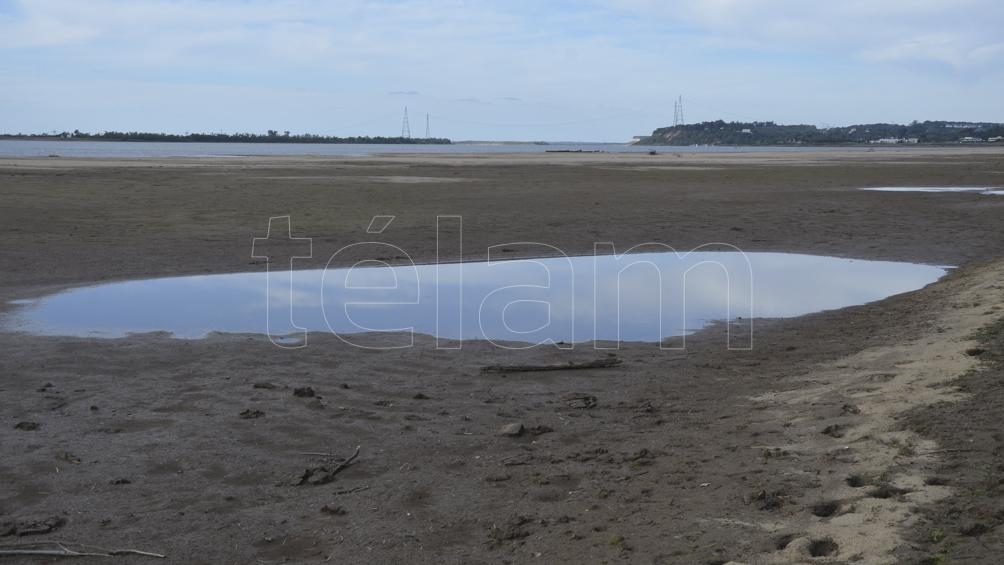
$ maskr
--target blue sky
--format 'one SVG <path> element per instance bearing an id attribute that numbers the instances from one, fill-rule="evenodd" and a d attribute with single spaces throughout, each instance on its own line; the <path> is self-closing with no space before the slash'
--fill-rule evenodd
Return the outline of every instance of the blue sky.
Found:
<path id="1" fill-rule="evenodd" d="M 838 125 L 875 121 L 905 122 L 928 119 L 1004 121 L 1004 2 L 993 0 L 599 0 L 576 2 L 449 0 L 357 1 L 157 0 L 0 0 L 0 131 L 102 130 L 187 131 L 261 131 L 272 129 L 338 135 L 399 135 L 403 106 L 408 105 L 414 135 L 424 135 L 426 113 L 431 116 L 432 134 L 460 139 L 622 141 L 672 122 L 674 97 L 683 95 L 687 121 L 731 119 Z"/>

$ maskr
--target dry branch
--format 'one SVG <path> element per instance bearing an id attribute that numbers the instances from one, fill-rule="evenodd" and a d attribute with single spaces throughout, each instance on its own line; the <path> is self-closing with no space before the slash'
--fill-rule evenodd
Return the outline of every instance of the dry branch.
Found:
<path id="1" fill-rule="evenodd" d="M 336 474 L 352 463 L 351 462 L 357 458 L 360 452 L 361 446 L 357 446 L 353 455 L 346 459 L 340 463 L 332 470 L 329 472 L 332 476 Z"/>
<path id="2" fill-rule="evenodd" d="M 53 541 L 22 544 L 16 544 L 0 546 L 0 557 L 27 556 L 81 557 L 110 557 L 126 555 L 133 555 L 160 558 L 166 558 L 166 555 L 132 549 L 109 549 L 77 543 Z M 81 551 L 72 550 L 68 546 L 79 547 Z M 56 546 L 46 548 L 45 546 Z"/>
<path id="3" fill-rule="evenodd" d="M 606 368 L 613 367 L 621 364 L 622 360 L 615 357 L 609 357 L 586 362 L 569 362 L 561 364 L 533 365 L 492 365 L 483 367 L 481 371 L 498 373 L 509 372 L 525 372 L 548 371 L 575 370 Z"/>
<path id="4" fill-rule="evenodd" d="M 322 466 L 312 467 L 294 475 L 290 482 L 294 486 L 306 484 L 318 485 L 328 483 L 334 480 L 336 474 L 337 474 L 351 464 L 358 456 L 362 446 L 357 446 L 353 454 L 330 469 L 326 466 Z M 303 454 L 309 455 L 333 458 L 332 454 L 316 452 L 307 452 Z"/>

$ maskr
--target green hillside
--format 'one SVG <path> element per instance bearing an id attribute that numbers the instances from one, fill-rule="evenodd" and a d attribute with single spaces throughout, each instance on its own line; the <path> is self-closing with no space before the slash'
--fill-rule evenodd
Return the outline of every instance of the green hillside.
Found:
<path id="1" fill-rule="evenodd" d="M 818 128 L 813 125 L 780 125 L 773 122 L 727 122 L 720 120 L 660 128 L 638 142 L 644 145 L 667 145 L 678 146 L 701 145 L 814 145 L 892 143 L 987 143 L 1002 142 L 998 138 L 1004 136 L 1004 123 L 986 123 L 933 121 L 916 122 L 906 125 L 882 123 L 866 124 L 829 128 Z"/>

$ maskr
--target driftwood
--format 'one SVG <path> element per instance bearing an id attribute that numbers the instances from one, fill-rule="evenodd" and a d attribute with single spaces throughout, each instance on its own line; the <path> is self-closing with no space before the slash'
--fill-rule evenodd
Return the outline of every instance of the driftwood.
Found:
<path id="1" fill-rule="evenodd" d="M 332 493 L 335 495 L 339 495 L 350 494 L 355 492 L 364 491 L 370 489 L 370 486 L 366 485 L 356 487 L 335 491 Z"/>
<path id="2" fill-rule="evenodd" d="M 290 482 L 294 486 L 305 484 L 319 485 L 328 483 L 334 480 L 336 474 L 343 470 L 353 462 L 360 454 L 361 446 L 357 446 L 354 453 L 349 457 L 330 469 L 324 466 L 311 467 L 293 476 Z M 335 457 L 331 454 L 316 452 L 305 452 L 304 455 L 318 456 L 331 458 Z"/>
<path id="3" fill-rule="evenodd" d="M 483 367 L 481 371 L 498 373 L 513 372 L 561 371 L 564 370 L 576 370 L 606 368 L 613 367 L 621 364 L 622 360 L 616 357 L 609 357 L 586 362 L 569 362 L 562 364 L 532 365 L 492 365 Z"/>
<path id="4" fill-rule="evenodd" d="M 336 474 L 342 470 L 354 461 L 358 456 L 360 452 L 361 446 L 357 446 L 354 453 L 349 457 L 337 465 L 330 473 L 332 476 Z"/>
<path id="5" fill-rule="evenodd" d="M 132 549 L 109 549 L 77 543 L 53 541 L 21 544 L 5 545 L 0 546 L 0 557 L 24 556 L 85 557 L 110 557 L 128 555 L 132 555 L 166 559 L 166 555 Z M 66 546 L 78 547 L 79 551 Z"/>

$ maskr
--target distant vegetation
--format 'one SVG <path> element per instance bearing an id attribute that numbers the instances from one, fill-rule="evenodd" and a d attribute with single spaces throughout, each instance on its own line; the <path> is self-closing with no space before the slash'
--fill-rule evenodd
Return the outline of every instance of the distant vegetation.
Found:
<path id="1" fill-rule="evenodd" d="M 291 135 L 289 131 L 280 132 L 275 130 L 268 130 L 267 134 L 243 133 L 230 134 L 224 133 L 199 133 L 175 134 L 140 132 L 123 132 L 109 131 L 92 134 L 76 130 L 72 132 L 65 132 L 57 134 L 7 134 L 0 137 L 24 139 L 61 139 L 72 140 L 160 142 L 202 142 L 267 143 L 315 143 L 340 144 L 450 144 L 452 140 L 445 138 L 406 138 L 402 137 L 366 136 L 336 137 L 311 134 L 299 134 Z"/>
<path id="2" fill-rule="evenodd" d="M 880 123 L 856 125 L 844 127 L 821 128 L 811 125 L 780 125 L 773 122 L 727 122 L 719 120 L 656 129 L 651 136 L 640 139 L 638 144 L 687 146 L 692 145 L 824 145 L 847 144 L 907 144 L 1000 143 L 1004 143 L 1004 124 L 995 123 L 952 122 L 938 121 L 914 122 L 908 125 Z"/>

